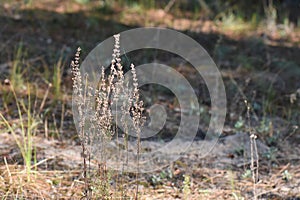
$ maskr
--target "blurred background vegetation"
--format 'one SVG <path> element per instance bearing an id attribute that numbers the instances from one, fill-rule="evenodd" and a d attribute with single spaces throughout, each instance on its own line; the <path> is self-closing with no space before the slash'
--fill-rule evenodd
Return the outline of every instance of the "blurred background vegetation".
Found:
<path id="1" fill-rule="evenodd" d="M 254 0 L 250 2 L 246 1 L 230 0 L 225 1 L 219 0 L 163 0 L 159 1 L 155 0 L 103 0 L 101 4 L 103 9 L 113 9 L 113 7 L 117 5 L 121 7 L 133 7 L 137 9 L 162 9 L 176 15 L 197 18 L 201 18 L 213 20 L 223 19 L 227 16 L 231 16 L 237 19 L 247 22 L 257 24 L 266 19 L 272 18 L 277 23 L 281 24 L 288 23 L 292 23 L 296 26 L 298 26 L 299 11 L 300 7 L 299 8 L 300 0 Z M 76 0 L 77 3 L 86 4 L 93 2 L 93 0 Z"/>
<path id="2" fill-rule="evenodd" d="M 222 72 L 226 87 L 228 99 L 228 119 L 226 123 L 231 126 L 242 123 L 241 115 L 245 115 L 245 106 L 242 99 L 251 99 L 258 124 L 262 123 L 266 126 L 270 126 L 270 120 L 277 115 L 292 125 L 299 123 L 299 109 L 298 96 L 300 69 L 299 45 L 300 41 L 298 17 L 300 13 L 300 0 L 264 0 L 242 1 L 230 0 L 226 1 L 216 0 L 81 0 L 16 0 L 12 1 L 0 0 L 0 51 L 0 61 L 2 97 L 0 102 L 4 109 L 4 113 L 11 115 L 14 99 L 5 85 L 5 80 L 10 80 L 17 91 L 25 91 L 31 84 L 38 90 L 49 90 L 49 108 L 45 110 L 44 117 L 52 123 L 53 135 L 57 136 L 64 127 L 63 120 L 72 119 L 72 115 L 62 116 L 60 110 L 69 108 L 67 103 L 70 99 L 71 79 L 68 66 L 76 48 L 80 46 L 83 50 L 83 58 L 100 42 L 116 33 L 134 28 L 151 26 L 171 28 L 182 32 L 190 36 L 202 45 L 212 57 Z M 146 63 L 154 59 L 181 69 L 182 61 L 175 60 L 166 54 L 154 52 L 144 52 L 143 54 L 131 56 L 132 61 L 125 57 L 124 62 L 134 62 L 136 65 Z M 195 88 L 200 85 L 200 90 L 207 90 L 200 76 L 193 79 L 187 73 L 186 78 L 194 83 Z M 204 103 L 211 104 L 206 93 L 197 92 L 206 95 L 198 98 Z M 43 95 L 37 95 L 42 100 Z"/>

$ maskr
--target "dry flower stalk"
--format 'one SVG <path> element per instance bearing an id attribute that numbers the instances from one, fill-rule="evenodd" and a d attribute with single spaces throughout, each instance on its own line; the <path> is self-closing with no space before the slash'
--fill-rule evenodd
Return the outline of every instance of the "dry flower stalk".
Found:
<path id="1" fill-rule="evenodd" d="M 105 68 L 101 67 L 100 73 L 101 73 L 99 82 L 96 88 L 92 87 L 88 81 L 88 74 L 83 74 L 84 80 L 83 79 L 79 67 L 80 53 L 81 49 L 78 48 L 74 59 L 71 63 L 71 67 L 73 75 L 73 93 L 75 108 L 78 113 L 78 134 L 82 144 L 84 168 L 83 173 L 85 184 L 85 189 L 84 196 L 91 199 L 90 181 L 88 180 L 87 157 L 90 162 L 90 155 L 93 154 L 99 156 L 101 161 L 99 166 L 106 169 L 106 144 L 114 138 L 119 139 L 118 129 L 118 119 L 119 117 L 123 128 L 124 145 L 127 151 L 128 149 L 128 117 L 132 115 L 131 119 L 137 140 L 137 168 L 139 168 L 138 164 L 140 151 L 140 137 L 141 129 L 145 121 L 145 117 L 143 116 L 144 108 L 143 102 L 140 98 L 139 94 L 137 74 L 134 65 L 131 63 L 131 72 L 133 77 L 132 81 L 133 87 L 129 87 L 129 83 L 125 83 L 124 78 L 124 74 L 120 56 L 120 34 L 114 35 L 115 43 L 112 55 L 112 59 L 110 67 L 110 72 L 107 76 L 105 73 Z M 118 102 L 121 101 L 120 110 L 118 107 Z M 138 186 L 136 191 L 138 194 Z M 114 123 L 114 116 L 115 118 L 115 126 Z M 93 101 L 95 102 L 93 106 Z"/>

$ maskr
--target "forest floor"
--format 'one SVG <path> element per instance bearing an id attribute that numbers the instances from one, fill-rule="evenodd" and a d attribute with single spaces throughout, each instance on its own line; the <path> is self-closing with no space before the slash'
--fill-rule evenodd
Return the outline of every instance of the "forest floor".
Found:
<path id="1" fill-rule="evenodd" d="M 253 26 L 246 23 L 212 21 L 194 18 L 188 14 L 176 16 L 161 9 L 143 9 L 135 7 L 102 7 L 95 2 L 84 5 L 65 0 L 37 1 L 29 5 L 19 1 L 7 1 L 0 5 L 0 111 L 12 127 L 16 135 L 12 134 L 4 122 L 0 120 L 0 196 L 21 199 L 81 199 L 84 186 L 82 175 L 83 162 L 80 144 L 73 121 L 72 108 L 72 81 L 69 65 L 78 46 L 83 49 L 82 60 L 100 42 L 117 33 L 134 28 L 150 26 L 170 28 L 186 34 L 201 44 L 215 61 L 222 75 L 226 90 L 227 100 L 227 114 L 224 129 L 218 142 L 207 156 L 202 157 L 201 153 L 206 145 L 211 146 L 213 141 L 201 139 L 210 119 L 210 106 L 209 95 L 200 92 L 206 90 L 202 80 L 189 65 L 177 59 L 149 54 L 145 57 L 138 56 L 132 59 L 136 66 L 154 59 L 172 66 L 190 80 L 199 90 L 203 120 L 199 125 L 199 133 L 185 154 L 165 168 L 156 172 L 139 174 L 139 199 L 252 199 L 254 186 L 250 171 L 250 141 L 247 124 L 247 109 L 244 103 L 245 98 L 252 104 L 251 123 L 258 137 L 257 144 L 259 155 L 259 179 L 255 186 L 259 199 L 300 199 L 300 80 L 300 30 L 279 26 L 270 32 L 264 25 Z M 24 112 L 30 101 L 34 101 L 31 110 L 37 121 L 33 138 L 35 163 L 32 167 L 31 181 L 28 182 L 21 151 L 15 140 L 22 139 L 21 121 L 15 99 L 10 87 L 14 83 L 16 95 Z M 167 109 L 170 116 L 170 121 L 155 140 L 142 143 L 145 150 L 152 151 L 164 142 L 172 138 L 178 124 L 178 107 L 175 97 L 160 88 L 147 88 L 144 95 L 149 95 L 148 104 L 158 103 Z M 128 200 L 133 195 L 135 186 L 132 174 L 123 177 L 128 193 Z M 187 141 L 177 140 L 179 149 Z M 112 181 L 111 191 L 118 190 Z M 30 118 L 25 111 L 24 120 Z M 31 100 L 27 100 L 30 92 Z"/>

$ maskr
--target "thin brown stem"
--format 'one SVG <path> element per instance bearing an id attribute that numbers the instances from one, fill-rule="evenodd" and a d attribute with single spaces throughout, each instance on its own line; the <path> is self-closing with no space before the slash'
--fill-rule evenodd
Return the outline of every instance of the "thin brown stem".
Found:
<path id="1" fill-rule="evenodd" d="M 139 180 L 138 182 L 139 174 L 139 162 L 140 146 L 140 133 L 138 133 L 137 142 L 137 165 L 136 180 L 136 197 L 135 199 L 137 200 L 138 199 L 139 185 Z"/>
<path id="2" fill-rule="evenodd" d="M 245 102 L 247 108 L 247 112 L 248 128 L 250 139 L 250 152 L 251 162 L 250 167 L 252 175 L 253 185 L 253 192 L 254 200 L 258 199 L 257 198 L 257 191 L 256 186 L 258 179 L 258 175 L 259 159 L 257 147 L 256 140 L 257 136 L 255 134 L 252 130 L 251 126 L 250 111 L 251 108 L 249 103 L 246 99 Z"/>
<path id="3" fill-rule="evenodd" d="M 83 170 L 84 182 L 85 186 L 84 189 L 84 193 L 85 197 L 89 198 L 88 197 L 88 185 L 87 170 L 86 156 L 86 152 L 84 143 L 82 141 L 82 145 L 83 161 L 83 166 L 84 164 L 83 168 L 84 166 Z"/>

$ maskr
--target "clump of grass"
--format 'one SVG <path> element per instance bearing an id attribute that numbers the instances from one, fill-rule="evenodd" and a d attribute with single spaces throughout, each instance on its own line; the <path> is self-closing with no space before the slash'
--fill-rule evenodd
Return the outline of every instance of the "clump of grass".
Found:
<path id="1" fill-rule="evenodd" d="M 109 179 L 108 172 L 106 164 L 107 160 L 106 144 L 114 138 L 119 142 L 118 124 L 119 118 L 124 128 L 124 132 L 121 137 L 124 137 L 124 146 L 128 151 L 128 122 L 127 117 L 132 116 L 133 127 L 136 134 L 137 142 L 136 152 L 137 156 L 137 169 L 139 168 L 140 138 L 141 128 L 145 121 L 143 114 L 143 101 L 140 100 L 137 75 L 133 64 L 131 64 L 132 82 L 132 87 L 125 83 L 124 76 L 123 67 L 121 63 L 120 52 L 120 34 L 114 36 L 115 42 L 109 74 L 106 76 L 104 67 L 100 69 L 101 74 L 100 79 L 96 87 L 89 83 L 87 74 L 82 75 L 79 68 L 80 53 L 81 49 L 79 47 L 71 64 L 73 76 L 73 94 L 76 112 L 78 113 L 78 134 L 82 144 L 83 164 L 83 176 L 85 184 L 84 196 L 87 198 L 92 198 L 100 193 L 104 199 L 108 198 L 112 198 L 112 192 L 108 183 Z M 104 169 L 98 176 L 97 183 L 91 181 L 90 165 L 91 157 L 96 152 L 98 163 L 98 169 Z M 118 112 L 118 102 L 122 100 L 122 104 L 120 108 L 121 112 Z M 122 184 L 117 174 L 116 185 Z M 121 152 L 118 146 L 117 155 L 118 160 L 120 157 Z M 135 198 L 138 198 L 138 184 L 137 182 Z M 117 191 L 114 193 L 120 193 L 124 195 L 124 191 Z M 116 124 L 113 123 L 113 113 L 114 115 Z M 135 177 L 138 181 L 138 170 Z M 94 111 L 92 116 L 87 114 Z M 95 188 L 100 188 L 99 191 L 95 191 Z M 123 166 L 129 163 L 122 163 Z"/>
<path id="2" fill-rule="evenodd" d="M 232 31 L 242 33 L 246 31 L 244 30 L 252 30 L 256 28 L 253 24 L 249 23 L 242 19 L 243 18 L 237 15 L 232 12 L 227 13 L 221 12 L 216 18 L 216 23 L 221 26 L 223 30 Z"/>
<path id="3" fill-rule="evenodd" d="M 20 129 L 21 139 L 18 135 L 18 131 L 16 125 L 17 124 L 11 124 L 0 112 L 0 117 L 6 126 L 13 136 L 15 141 L 17 144 L 22 156 L 27 174 L 27 180 L 30 181 L 30 178 L 32 166 L 32 162 L 36 160 L 34 156 L 36 154 L 34 149 L 33 138 L 36 133 L 37 127 L 40 122 L 39 118 L 33 114 L 32 109 L 31 103 L 30 88 L 31 87 L 27 86 L 28 97 L 27 101 L 28 103 L 27 107 L 24 102 L 24 101 L 19 99 L 16 94 L 15 90 L 12 84 L 11 83 L 10 87 L 14 97 L 16 103 L 18 114 L 20 125 L 19 124 L 21 131 Z M 25 112 L 26 116 L 26 118 L 22 117 L 24 112 Z"/>

